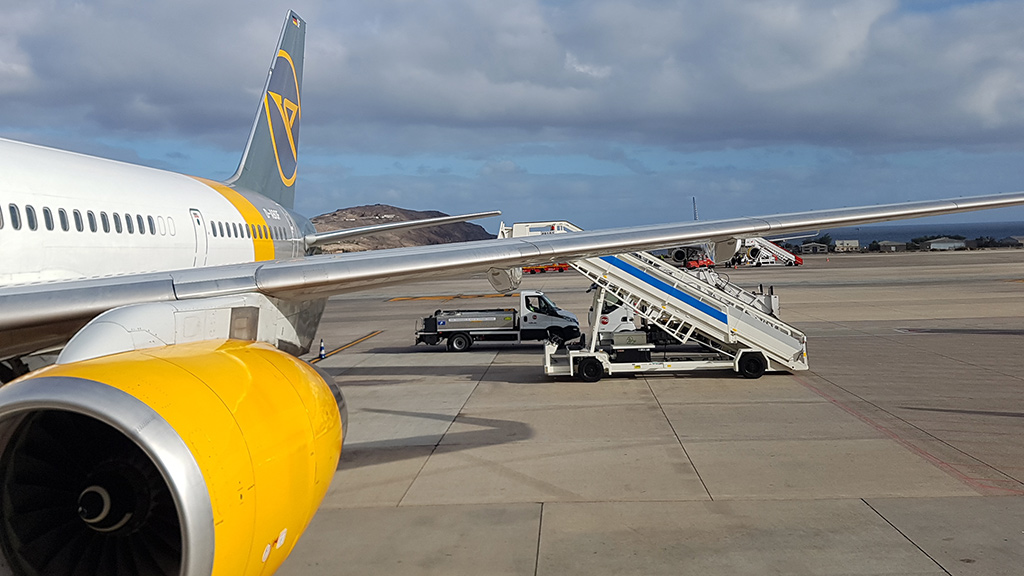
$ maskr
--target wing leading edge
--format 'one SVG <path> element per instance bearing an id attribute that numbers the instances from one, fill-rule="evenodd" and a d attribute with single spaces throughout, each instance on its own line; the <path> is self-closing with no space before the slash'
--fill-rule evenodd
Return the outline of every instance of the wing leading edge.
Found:
<path id="1" fill-rule="evenodd" d="M 512 239 L 502 239 L 332 255 L 126 276 L 0 288 L 0 350 L 6 351 L 32 330 L 50 325 L 82 323 L 109 309 L 130 304 L 191 299 L 255 292 L 282 299 L 313 299 L 384 285 L 418 280 L 456 276 L 498 268 L 506 268 L 626 252 L 670 247 L 688 242 L 783 234 L 827 228 L 1024 205 L 1024 192 L 1006 194 L 730 219 L 726 220 L 669 224 Z"/>

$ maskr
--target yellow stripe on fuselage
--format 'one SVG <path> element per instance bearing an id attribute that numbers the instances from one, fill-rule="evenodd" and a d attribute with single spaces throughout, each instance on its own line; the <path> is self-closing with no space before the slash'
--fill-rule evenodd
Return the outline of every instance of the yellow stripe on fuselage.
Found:
<path id="1" fill-rule="evenodd" d="M 244 220 L 249 226 L 251 232 L 253 224 L 265 230 L 267 225 L 262 213 L 250 202 L 238 192 L 220 183 L 202 178 L 192 177 L 215 190 L 227 199 L 237 209 Z M 275 251 L 273 241 L 269 238 L 259 239 L 258 234 L 253 236 L 254 257 L 255 261 L 263 261 L 275 259 Z"/>

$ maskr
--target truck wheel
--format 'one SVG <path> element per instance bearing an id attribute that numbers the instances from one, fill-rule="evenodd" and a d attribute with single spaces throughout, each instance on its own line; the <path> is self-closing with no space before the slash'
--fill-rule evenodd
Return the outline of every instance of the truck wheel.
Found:
<path id="1" fill-rule="evenodd" d="M 594 358 L 583 358 L 577 366 L 577 374 L 580 380 L 587 382 L 598 382 L 604 374 L 604 368 L 600 361 Z"/>
<path id="2" fill-rule="evenodd" d="M 739 372 L 744 378 L 751 379 L 756 379 L 761 377 L 765 372 L 767 368 L 767 362 L 762 354 L 757 352 L 743 354 L 739 362 Z"/>
<path id="3" fill-rule="evenodd" d="M 456 333 L 448 338 L 447 349 L 450 351 L 460 352 L 468 350 L 472 344 L 472 339 L 468 334 L 462 333 Z"/>

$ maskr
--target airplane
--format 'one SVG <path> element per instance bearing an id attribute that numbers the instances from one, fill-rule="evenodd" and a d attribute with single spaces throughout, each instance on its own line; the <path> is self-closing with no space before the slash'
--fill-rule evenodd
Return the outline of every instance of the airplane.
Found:
<path id="1" fill-rule="evenodd" d="M 517 267 L 708 241 L 722 259 L 736 253 L 743 238 L 1020 205 L 1024 204 L 1024 192 L 712 221 L 690 222 L 330 255 L 314 253 L 320 237 L 293 209 L 306 21 L 288 12 L 237 172 L 220 182 L 0 139 L 0 355 L 9 378 L 22 369 L 26 357 L 60 351 L 55 363 L 24 374 L 0 388 L 0 574 L 269 575 L 280 566 L 310 522 L 336 472 L 348 421 L 345 401 L 334 379 L 297 357 L 309 350 L 328 296 L 392 284 L 484 272 L 496 290 L 512 290 L 518 283 Z"/>

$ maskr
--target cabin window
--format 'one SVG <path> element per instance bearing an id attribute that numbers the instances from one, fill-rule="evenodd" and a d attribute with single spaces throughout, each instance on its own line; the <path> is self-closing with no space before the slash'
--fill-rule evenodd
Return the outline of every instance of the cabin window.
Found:
<path id="1" fill-rule="evenodd" d="M 169 235 L 174 236 L 176 235 L 176 230 L 173 219 L 172 217 L 166 217 L 168 231 Z"/>
<path id="2" fill-rule="evenodd" d="M 11 224 L 12 228 L 16 230 L 20 230 L 21 224 L 20 210 L 17 205 L 13 204 L 9 204 L 9 211 Z"/>
<path id="3" fill-rule="evenodd" d="M 158 216 L 157 221 L 158 229 L 161 236 L 165 236 L 167 231 L 164 219 L 162 216 Z"/>
<path id="4" fill-rule="evenodd" d="M 263 235 L 261 226 L 255 225 L 253 225 L 255 231 L 255 235 L 259 238 L 257 239 L 263 239 Z"/>
<path id="5" fill-rule="evenodd" d="M 84 225 L 82 217 L 80 211 L 76 209 L 77 210 L 73 210 L 73 216 L 75 223 L 75 227 L 78 232 L 84 231 Z"/>
<path id="6" fill-rule="evenodd" d="M 91 232 L 97 232 L 97 222 L 95 214 L 91 210 L 87 212 L 87 216 L 89 227 Z"/>
<path id="7" fill-rule="evenodd" d="M 61 229 L 66 232 L 70 229 L 68 216 L 65 210 L 61 208 L 62 209 L 58 209 L 58 216 L 60 223 Z"/>
<path id="8" fill-rule="evenodd" d="M 25 209 L 26 215 L 26 219 L 29 229 L 33 231 L 37 230 L 38 224 L 34 207 L 30 205 L 26 205 Z"/>
<path id="9" fill-rule="evenodd" d="M 100 212 L 100 222 L 102 229 L 104 233 L 110 233 L 110 224 L 108 216 L 106 212 Z"/>
<path id="10" fill-rule="evenodd" d="M 216 224 L 215 222 L 211 222 L 211 228 L 210 226 L 212 236 L 217 237 L 217 229 Z"/>
<path id="11" fill-rule="evenodd" d="M 140 236 L 145 234 L 145 225 L 142 214 L 136 214 L 136 221 Z"/>
<path id="12" fill-rule="evenodd" d="M 147 216 L 147 222 L 149 227 L 149 231 L 151 235 L 156 235 L 156 227 L 154 218 L 150 215 L 151 216 Z"/>
<path id="13" fill-rule="evenodd" d="M 218 227 L 220 234 L 221 238 L 225 236 L 224 231 L 224 227 L 222 222 L 218 221 Z"/>
<path id="14" fill-rule="evenodd" d="M 252 230 L 248 224 L 243 224 L 244 229 L 245 227 L 246 237 L 248 238 L 252 238 Z"/>
<path id="15" fill-rule="evenodd" d="M 43 217 L 45 226 L 48 231 L 52 231 L 54 228 L 54 222 L 51 210 L 47 207 L 43 207 Z"/>
<path id="16" fill-rule="evenodd" d="M 131 215 L 126 213 L 125 216 L 125 223 L 126 229 L 128 234 L 134 234 L 134 223 L 133 219 Z"/>
<path id="17" fill-rule="evenodd" d="M 123 228 L 122 227 L 122 223 L 120 215 L 117 213 L 112 213 L 115 232 L 119 234 L 122 233 Z"/>
<path id="18" fill-rule="evenodd" d="M 4 222 L 2 209 L 0 209 L 0 229 L 3 229 Z"/>

